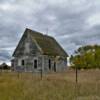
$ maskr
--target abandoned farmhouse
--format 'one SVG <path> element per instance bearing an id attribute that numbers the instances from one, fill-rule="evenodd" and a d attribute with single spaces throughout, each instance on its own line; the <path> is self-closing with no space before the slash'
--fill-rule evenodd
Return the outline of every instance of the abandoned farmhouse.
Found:
<path id="1" fill-rule="evenodd" d="M 26 28 L 26 29 L 14 52 L 12 56 L 13 56 L 13 58 L 11 62 L 12 62 L 12 68 L 14 71 L 18 71 L 33 72 L 39 72 L 41 70 L 44 72 L 54 71 L 55 72 L 64 71 L 67 67 L 67 59 L 68 55 L 67 54 L 64 50 L 53 37 L 46 35 L 43 34 L 39 32 L 34 31 L 30 29 Z"/>

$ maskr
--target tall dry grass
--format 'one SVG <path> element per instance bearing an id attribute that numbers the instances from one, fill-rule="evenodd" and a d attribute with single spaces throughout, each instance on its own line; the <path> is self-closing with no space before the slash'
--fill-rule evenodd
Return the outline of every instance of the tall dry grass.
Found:
<path id="1" fill-rule="evenodd" d="M 0 100 L 100 100 L 100 71 L 98 70 L 93 70 L 79 71 L 78 74 L 78 83 L 76 86 L 75 79 L 75 71 L 73 70 L 69 70 L 63 73 L 53 73 L 45 74 L 43 75 L 43 79 L 41 80 L 40 74 L 24 73 L 20 73 L 18 77 L 18 73 L 8 72 L 10 73 L 4 72 L 3 71 L 0 75 Z"/>

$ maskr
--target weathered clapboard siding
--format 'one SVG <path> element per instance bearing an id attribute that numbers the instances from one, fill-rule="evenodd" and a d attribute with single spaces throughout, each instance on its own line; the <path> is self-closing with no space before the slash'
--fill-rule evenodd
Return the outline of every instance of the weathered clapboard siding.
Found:
<path id="1" fill-rule="evenodd" d="M 44 45 L 47 43 L 43 44 L 45 40 L 44 36 L 40 34 L 38 36 L 38 33 L 33 36 L 30 36 L 35 33 L 29 30 L 27 28 L 19 43 L 13 55 L 14 59 L 12 61 L 13 68 L 11 68 L 15 71 L 36 72 L 40 72 L 42 70 L 43 72 L 58 71 L 63 71 L 65 70 L 67 66 L 66 62 L 67 62 L 66 56 L 62 56 L 65 54 L 66 54 L 62 49 L 62 51 L 61 56 L 56 54 L 54 55 L 52 54 L 54 54 L 53 50 L 54 50 L 52 46 L 52 50 L 51 52 L 51 48 L 50 51 L 49 48 L 49 46 Z M 42 47 L 45 49 L 42 49 L 40 45 L 37 43 L 39 43 L 44 46 Z M 48 39 L 46 35 L 46 37 L 46 43 L 49 38 L 48 36 Z M 36 38 L 40 41 L 37 42 L 35 38 Z M 59 45 L 57 43 L 56 44 L 58 49 Z M 50 36 L 50 41 L 51 43 L 52 39 Z M 49 50 L 49 52 L 47 51 L 46 52 L 45 54 L 45 50 L 46 50 Z M 41 42 L 41 37 L 44 38 L 42 40 Z M 60 48 L 58 51 L 61 50 Z M 48 54 L 47 53 L 50 53 L 50 55 Z M 47 49 L 44 48 L 47 47 Z M 55 50 L 57 50 L 56 48 Z"/>

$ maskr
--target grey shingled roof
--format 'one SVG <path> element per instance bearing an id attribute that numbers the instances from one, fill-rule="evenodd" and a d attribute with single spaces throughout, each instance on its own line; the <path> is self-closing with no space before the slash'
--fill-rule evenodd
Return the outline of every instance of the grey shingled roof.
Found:
<path id="1" fill-rule="evenodd" d="M 37 43 L 40 47 L 42 50 L 44 55 L 58 56 L 62 56 L 67 57 L 68 55 L 64 50 L 59 44 L 53 37 L 47 35 L 43 35 L 42 33 L 34 31 L 30 29 L 26 29 L 27 32 L 31 34 L 31 38 L 34 40 L 35 39 Z"/>

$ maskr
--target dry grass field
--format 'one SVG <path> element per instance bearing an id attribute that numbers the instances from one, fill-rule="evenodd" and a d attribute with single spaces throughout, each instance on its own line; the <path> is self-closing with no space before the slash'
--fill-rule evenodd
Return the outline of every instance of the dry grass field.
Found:
<path id="1" fill-rule="evenodd" d="M 78 74 L 78 83 L 76 86 L 75 79 L 75 71 L 73 70 L 69 70 L 63 73 L 51 73 L 47 75 L 45 74 L 44 73 L 42 81 L 41 78 L 39 74 L 25 73 L 20 73 L 18 78 L 18 74 L 16 73 L 10 72 L 12 73 L 4 72 L 0 73 L 0 100 L 100 100 L 100 70 L 91 70 L 79 71 Z"/>

